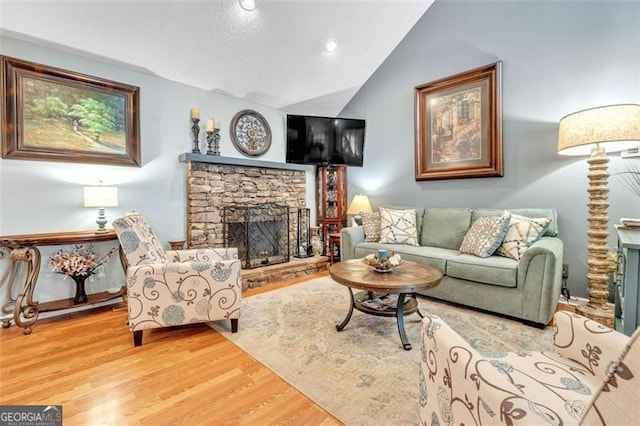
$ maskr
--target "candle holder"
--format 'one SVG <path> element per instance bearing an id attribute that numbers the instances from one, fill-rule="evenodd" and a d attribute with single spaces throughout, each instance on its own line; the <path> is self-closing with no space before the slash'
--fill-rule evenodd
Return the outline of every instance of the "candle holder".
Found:
<path id="1" fill-rule="evenodd" d="M 210 155 L 214 154 L 213 153 L 212 146 L 213 148 L 213 131 L 207 130 L 205 131 L 206 135 L 205 137 L 207 148 L 205 154 Z"/>
<path id="2" fill-rule="evenodd" d="M 221 137 L 219 133 L 221 129 L 215 128 L 211 131 L 206 131 L 207 150 L 206 154 L 216 156 L 220 156 L 219 146 L 219 142 Z"/>
<path id="3" fill-rule="evenodd" d="M 220 134 L 220 129 L 215 127 L 214 132 L 214 151 L 213 155 L 218 156 L 222 155 L 220 154 L 219 145 L 221 137 Z"/>
<path id="4" fill-rule="evenodd" d="M 197 154 L 201 154 L 201 152 L 199 148 L 199 134 L 200 130 L 199 123 L 200 119 L 198 118 L 191 118 L 192 122 L 191 130 L 193 134 L 193 144 L 192 153 Z"/>

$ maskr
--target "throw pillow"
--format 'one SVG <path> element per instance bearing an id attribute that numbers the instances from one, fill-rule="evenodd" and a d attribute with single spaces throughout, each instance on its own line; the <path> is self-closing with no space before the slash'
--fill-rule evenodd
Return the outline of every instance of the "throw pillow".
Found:
<path id="1" fill-rule="evenodd" d="M 415 209 L 401 210 L 386 209 L 381 207 L 379 210 L 380 218 L 380 243 L 388 243 L 418 246 L 416 222 L 416 213 Z"/>
<path id="2" fill-rule="evenodd" d="M 512 258 L 519 261 L 523 252 L 542 236 L 552 221 L 548 218 L 530 218 L 513 214 L 507 231 L 503 241 L 497 250 L 497 254 L 504 257 Z"/>
<path id="3" fill-rule="evenodd" d="M 380 239 L 380 215 L 377 211 L 373 213 L 361 213 L 362 221 L 362 226 L 364 231 L 365 237 L 365 242 L 378 242 Z"/>
<path id="4" fill-rule="evenodd" d="M 510 223 L 511 214 L 505 211 L 501 217 L 490 217 L 480 218 L 475 221 L 465 236 L 460 247 L 460 253 L 471 254 L 483 258 L 491 256 L 500 245 L 504 238 Z"/>

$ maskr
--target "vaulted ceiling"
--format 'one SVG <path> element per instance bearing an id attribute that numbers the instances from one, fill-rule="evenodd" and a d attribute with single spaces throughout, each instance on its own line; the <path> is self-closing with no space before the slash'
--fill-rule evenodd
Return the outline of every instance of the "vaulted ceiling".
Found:
<path id="1" fill-rule="evenodd" d="M 59 0 L 0 0 L 0 34 L 33 41 L 135 69 L 140 69 L 167 79 L 296 113 L 336 116 L 431 5 L 434 0 L 358 0 L 348 1 L 300 0 L 257 0 L 256 10 L 248 11 L 241 8 L 237 0 L 185 0 L 181 1 L 123 0 L 100 1 L 96 0 L 63 1 Z M 336 51 L 325 52 L 325 42 L 330 39 L 337 40 Z"/>

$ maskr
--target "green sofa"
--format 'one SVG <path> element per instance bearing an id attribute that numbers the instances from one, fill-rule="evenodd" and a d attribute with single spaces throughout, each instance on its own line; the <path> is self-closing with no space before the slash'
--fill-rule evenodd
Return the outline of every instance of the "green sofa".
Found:
<path id="1" fill-rule="evenodd" d="M 437 268 L 443 275 L 440 285 L 435 288 L 424 291 L 423 295 L 520 319 L 531 325 L 542 327 L 550 321 L 560 297 L 562 278 L 563 243 L 558 237 L 557 212 L 552 209 L 508 209 L 510 213 L 533 218 L 546 217 L 552 220 L 542 237 L 526 250 L 519 261 L 513 259 L 495 255 L 485 258 L 460 253 L 459 248 L 473 221 L 480 217 L 500 216 L 504 210 L 491 209 L 441 208 L 422 208 L 408 207 L 416 209 L 416 224 L 420 246 L 366 242 L 363 227 L 348 227 L 341 230 L 341 260 L 365 257 L 383 248 L 400 255 L 404 259 L 418 262 Z M 391 208 L 401 208 L 397 206 L 387 206 Z"/>

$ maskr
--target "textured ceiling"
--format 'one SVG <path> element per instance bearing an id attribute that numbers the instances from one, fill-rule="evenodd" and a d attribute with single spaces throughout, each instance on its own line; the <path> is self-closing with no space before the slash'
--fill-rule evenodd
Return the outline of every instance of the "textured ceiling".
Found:
<path id="1" fill-rule="evenodd" d="M 92 0 L 58 1 L 0 0 L 0 30 L 2 34 L 36 41 L 82 52 L 90 56 L 147 71 L 164 78 L 292 112 L 321 115 L 336 115 L 391 52 L 428 8 L 433 1 L 413 0 L 396 1 L 374 0 L 346 1 L 297 0 L 258 0 L 256 10 L 249 12 L 240 8 L 236 0 L 164 1 L 102 1 Z M 336 38 L 339 44 L 336 51 L 327 54 L 322 48 L 327 38 Z"/>

